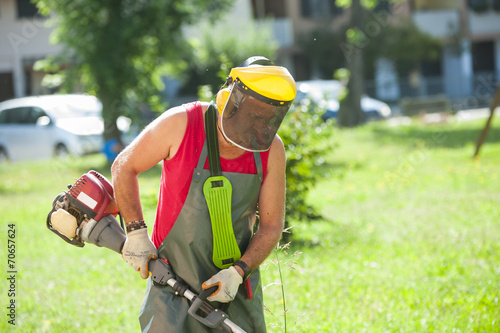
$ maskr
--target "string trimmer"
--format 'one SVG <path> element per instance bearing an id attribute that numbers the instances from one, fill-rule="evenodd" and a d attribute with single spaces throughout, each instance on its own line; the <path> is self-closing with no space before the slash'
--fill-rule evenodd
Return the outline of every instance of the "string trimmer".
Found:
<path id="1" fill-rule="evenodd" d="M 48 228 L 68 243 L 82 248 L 88 242 L 100 247 L 105 247 L 121 254 L 122 247 L 126 239 L 126 235 L 123 228 L 123 222 L 120 215 L 121 225 L 116 218 L 119 214 L 114 197 L 113 186 L 106 178 L 97 172 L 92 170 L 82 176 L 72 185 L 68 185 L 68 191 L 60 193 L 53 201 L 52 208 L 48 215 L 46 223 Z M 220 327 L 228 332 L 244 333 L 246 332 L 229 319 L 227 314 L 213 306 L 205 299 L 216 290 L 217 286 L 204 290 L 198 295 L 193 292 L 185 285 L 178 282 L 167 260 L 158 259 L 149 261 L 149 269 L 153 282 L 159 285 L 172 287 L 176 294 L 189 300 L 191 304 L 188 313 L 206 326 L 212 328 Z"/>

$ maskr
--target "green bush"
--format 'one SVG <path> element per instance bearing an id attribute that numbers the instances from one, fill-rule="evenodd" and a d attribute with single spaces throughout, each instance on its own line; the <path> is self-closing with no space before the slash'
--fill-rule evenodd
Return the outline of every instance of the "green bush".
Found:
<path id="1" fill-rule="evenodd" d="M 286 230 L 291 226 L 290 221 L 296 222 L 320 219 L 321 215 L 311 206 L 307 204 L 306 199 L 309 192 L 320 178 L 326 176 L 317 172 L 318 166 L 324 164 L 324 158 L 326 154 L 331 152 L 335 145 L 332 139 L 334 126 L 331 120 L 324 122 L 321 117 L 325 110 L 307 98 L 301 105 L 294 105 L 285 118 L 278 132 L 284 143 L 286 150 L 287 161 L 286 168 Z M 291 233 L 284 233 L 285 242 Z"/>

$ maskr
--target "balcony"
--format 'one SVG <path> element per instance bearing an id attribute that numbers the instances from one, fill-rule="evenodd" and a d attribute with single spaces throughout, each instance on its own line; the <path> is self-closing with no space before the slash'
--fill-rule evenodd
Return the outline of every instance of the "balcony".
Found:
<path id="1" fill-rule="evenodd" d="M 420 11 L 412 13 L 413 20 L 419 29 L 437 38 L 442 38 L 447 37 L 455 33 L 460 26 L 460 15 L 459 10 L 447 9 L 442 10 L 430 11 Z"/>
<path id="2" fill-rule="evenodd" d="M 500 12 L 491 10 L 484 12 L 479 12 L 469 11 L 468 15 L 469 33 L 473 35 L 490 34 L 500 33 Z"/>

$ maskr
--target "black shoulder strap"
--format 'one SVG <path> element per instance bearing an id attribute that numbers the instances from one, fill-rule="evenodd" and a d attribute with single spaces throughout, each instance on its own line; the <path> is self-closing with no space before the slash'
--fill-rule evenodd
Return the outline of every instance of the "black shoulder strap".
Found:
<path id="1" fill-rule="evenodd" d="M 218 113 L 212 101 L 205 114 L 205 130 L 207 143 L 209 163 L 210 168 L 211 176 L 221 176 L 221 167 L 220 163 L 218 142 L 217 127 L 217 123 Z"/>

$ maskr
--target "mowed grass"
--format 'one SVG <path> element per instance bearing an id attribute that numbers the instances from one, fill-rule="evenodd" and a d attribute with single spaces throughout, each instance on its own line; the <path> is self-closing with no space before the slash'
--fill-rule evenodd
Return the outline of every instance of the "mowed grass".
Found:
<path id="1" fill-rule="evenodd" d="M 285 270 L 285 285 L 288 291 L 287 304 L 290 331 L 321 332 L 500 332 L 500 169 L 500 142 L 499 120 L 495 122 L 478 160 L 471 159 L 479 132 L 484 124 L 484 119 L 468 123 L 452 123 L 444 125 L 416 125 L 401 127 L 390 127 L 385 124 L 372 124 L 358 129 L 337 131 L 336 140 L 340 146 L 328 156 L 325 166 L 317 171 L 325 173 L 325 179 L 311 192 L 310 202 L 320 210 L 328 220 L 314 223 L 296 222 L 294 233 L 297 237 L 290 254 L 300 251 L 295 270 Z"/>
<path id="2" fill-rule="evenodd" d="M 285 332 L 285 309 L 287 332 L 500 332 L 500 122 L 496 119 L 478 160 L 471 159 L 478 136 L 485 120 L 439 125 L 424 125 L 417 122 L 409 126 L 392 127 L 384 123 L 369 124 L 360 128 L 335 131 L 334 141 L 339 145 L 325 157 L 325 164 L 314 171 L 325 176 L 310 193 L 309 200 L 326 218 L 321 221 L 291 221 L 294 238 L 289 246 L 272 254 L 262 267 L 268 332 Z M 109 167 L 100 155 L 81 159 L 0 165 L 1 256 L 2 283 L 0 331 L 39 332 L 136 332 L 140 330 L 137 318 L 146 283 L 123 262 L 119 254 L 87 244 L 82 250 L 67 244 L 49 231 L 44 225 L 53 198 L 83 173 L 94 168 L 109 177 Z M 16 229 L 16 327 L 7 324 L 6 307 L 9 301 L 3 285 L 7 286 L 7 228 L 13 223 Z M 156 167 L 140 177 L 143 204 L 146 217 L 152 227 L 161 168 Z M 285 307 L 282 297 L 282 287 L 285 291 Z"/>

